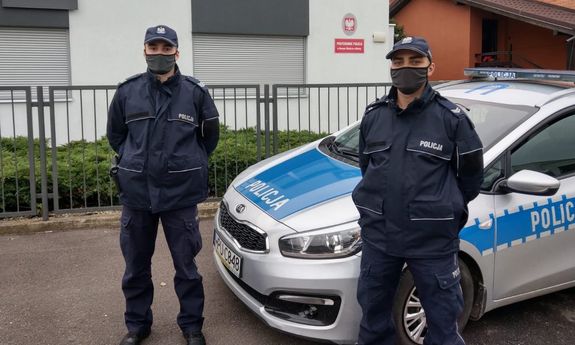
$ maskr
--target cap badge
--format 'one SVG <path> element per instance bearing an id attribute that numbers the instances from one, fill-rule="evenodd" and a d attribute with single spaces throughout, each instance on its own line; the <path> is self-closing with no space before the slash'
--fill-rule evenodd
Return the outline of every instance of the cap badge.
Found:
<path id="1" fill-rule="evenodd" d="M 159 34 L 165 34 L 166 32 L 165 28 L 160 26 L 160 27 L 157 28 L 156 33 Z"/>
<path id="2" fill-rule="evenodd" d="M 402 39 L 401 44 L 407 44 L 412 42 L 413 38 L 411 37 L 406 37 Z"/>

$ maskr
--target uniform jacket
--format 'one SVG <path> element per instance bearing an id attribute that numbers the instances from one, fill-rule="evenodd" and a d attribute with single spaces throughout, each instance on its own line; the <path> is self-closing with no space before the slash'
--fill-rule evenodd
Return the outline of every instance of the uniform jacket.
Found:
<path id="1" fill-rule="evenodd" d="M 362 229 L 362 239 L 391 255 L 406 257 L 436 257 L 455 252 L 459 247 L 458 233 L 467 220 L 467 203 L 477 196 L 483 179 L 483 163 L 482 144 L 474 129 L 473 125 L 462 109 L 441 96 L 428 85 L 422 96 L 413 102 L 403 111 L 396 106 L 397 90 L 393 87 L 388 96 L 368 106 L 361 123 L 359 146 L 360 166 L 363 178 L 354 190 L 352 196 L 360 215 L 360 225 Z"/>
<path id="2" fill-rule="evenodd" d="M 108 116 L 107 136 L 111 146 L 119 154 L 118 175 L 120 190 L 120 201 L 126 206 L 158 212 L 191 206 L 206 199 L 208 192 L 208 156 L 217 144 L 217 136 L 206 137 L 201 134 L 205 122 L 218 121 L 218 113 L 213 101 L 204 85 L 192 77 L 181 75 L 176 65 L 176 74 L 161 84 L 152 73 L 148 72 L 134 76 L 120 84 L 110 106 Z"/>

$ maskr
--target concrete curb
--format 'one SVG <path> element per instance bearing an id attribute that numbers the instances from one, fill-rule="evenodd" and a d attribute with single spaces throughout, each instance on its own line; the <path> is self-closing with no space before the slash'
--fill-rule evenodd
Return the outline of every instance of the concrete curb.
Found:
<path id="1" fill-rule="evenodd" d="M 24 218 L 0 220 L 0 235 L 11 234 L 26 234 L 42 232 L 64 231 L 73 230 L 104 228 L 110 228 L 119 229 L 120 211 L 107 211 L 103 212 L 74 213 L 51 216 L 48 221 L 42 221 L 41 218 Z M 198 205 L 198 214 L 201 219 L 210 218 L 214 216 L 219 206 L 219 202 L 205 202 Z"/>

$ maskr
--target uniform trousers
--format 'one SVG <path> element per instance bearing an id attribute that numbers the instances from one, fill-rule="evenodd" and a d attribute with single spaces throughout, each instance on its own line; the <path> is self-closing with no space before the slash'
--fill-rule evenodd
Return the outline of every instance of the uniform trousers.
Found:
<path id="1" fill-rule="evenodd" d="M 175 269 L 174 286 L 180 305 L 180 310 L 176 321 L 185 335 L 201 331 L 203 323 L 204 292 L 201 276 L 198 271 L 194 258 L 200 251 L 202 244 L 197 217 L 197 206 L 156 213 L 143 210 L 139 210 L 124 206 L 122 211 L 121 222 L 120 243 L 126 266 L 122 282 L 122 288 L 126 302 L 125 321 L 128 331 L 141 334 L 149 331 L 153 321 L 152 306 L 154 290 L 151 271 L 151 260 L 154 253 L 159 220 L 161 220 Z"/>
<path id="2" fill-rule="evenodd" d="M 465 345 L 464 341 L 458 332 L 457 319 L 463 309 L 463 298 L 460 283 L 460 274 L 456 253 L 436 258 L 426 258 L 420 259 L 391 256 L 380 250 L 375 246 L 364 241 L 362 249 L 361 270 L 358 286 L 357 297 L 363 312 L 360 328 L 358 345 L 396 345 L 397 340 L 395 326 L 402 329 L 404 325 L 394 325 L 392 311 L 396 292 L 404 264 L 406 264 L 413 276 L 418 295 L 425 312 L 427 323 L 427 333 L 425 334 L 424 345 Z"/>

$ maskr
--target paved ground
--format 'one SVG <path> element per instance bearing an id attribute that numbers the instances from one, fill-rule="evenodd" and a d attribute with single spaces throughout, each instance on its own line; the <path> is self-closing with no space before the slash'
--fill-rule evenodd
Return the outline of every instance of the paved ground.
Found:
<path id="1" fill-rule="evenodd" d="M 123 298 L 120 288 L 123 264 L 118 244 L 118 231 L 114 229 L 97 229 L 0 236 L 0 345 L 116 344 L 124 333 L 123 318 Z M 575 288 L 494 311 L 477 322 L 471 322 L 463 334 L 469 345 L 539 345 L 544 344 L 571 345 L 575 336 Z M 201 227 L 205 247 L 198 258 L 206 289 L 205 334 L 210 345 L 224 344 L 311 345 L 315 343 L 279 333 L 266 326 L 242 305 L 219 278 L 211 259 L 211 220 L 204 220 Z M 178 306 L 172 283 L 173 269 L 163 235 L 159 237 L 153 268 L 156 295 L 154 303 L 155 321 L 152 335 L 145 345 L 184 344 L 175 322 Z"/>

